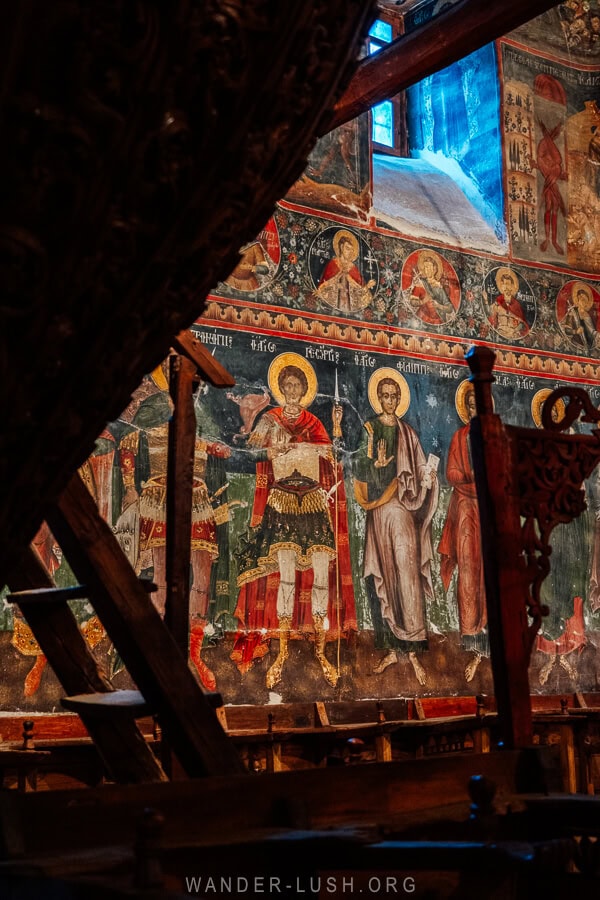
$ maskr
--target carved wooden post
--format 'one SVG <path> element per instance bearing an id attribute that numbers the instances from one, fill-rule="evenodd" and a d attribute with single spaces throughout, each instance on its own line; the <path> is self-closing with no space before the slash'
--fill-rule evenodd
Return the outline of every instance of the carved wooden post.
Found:
<path id="1" fill-rule="evenodd" d="M 494 355 L 488 348 L 478 347 L 469 351 L 466 357 L 472 372 L 478 416 L 471 421 L 470 436 L 479 507 L 492 662 L 498 713 L 505 743 L 516 748 L 527 746 L 533 740 L 528 674 L 529 660 L 542 619 L 549 611 L 541 599 L 541 587 L 551 568 L 550 533 L 558 523 L 569 523 L 585 509 L 585 495 L 582 486 L 600 460 L 600 431 L 596 428 L 589 434 L 574 434 L 570 426 L 577 420 L 588 423 L 599 423 L 600 413 L 585 391 L 576 387 L 566 386 L 553 390 L 543 404 L 541 430 L 504 424 L 493 411 L 491 388 Z"/>
<path id="2" fill-rule="evenodd" d="M 171 355 L 169 389 L 175 409 L 169 425 L 167 492 L 167 523 L 166 564 L 167 594 L 165 612 L 165 621 L 182 653 L 187 657 L 189 636 L 189 599 L 193 479 L 196 427 L 193 394 L 197 386 L 197 368 L 191 360 L 179 355 Z"/>
<path id="3" fill-rule="evenodd" d="M 491 660 L 497 706 L 503 742 L 510 748 L 532 745 L 533 735 L 528 674 L 530 648 L 528 635 L 527 604 L 523 591 L 524 564 L 519 543 L 520 525 L 518 501 L 512 488 L 513 458 L 513 443 L 499 416 L 494 414 L 491 390 L 494 353 L 486 347 L 475 347 L 468 351 L 466 357 L 472 373 L 471 380 L 474 384 L 477 412 L 470 425 L 470 438 L 479 507 L 489 629 Z"/>

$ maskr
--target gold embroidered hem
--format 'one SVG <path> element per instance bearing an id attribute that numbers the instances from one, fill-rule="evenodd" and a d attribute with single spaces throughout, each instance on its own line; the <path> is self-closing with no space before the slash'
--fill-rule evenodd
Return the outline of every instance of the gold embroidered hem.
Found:
<path id="1" fill-rule="evenodd" d="M 293 542 L 278 542 L 271 544 L 268 556 L 259 558 L 255 568 L 246 570 L 238 576 L 237 582 L 238 588 L 259 578 L 279 571 L 279 565 L 277 554 L 279 550 L 292 550 L 296 555 L 296 569 L 300 571 L 312 568 L 312 555 L 318 552 L 327 553 L 333 561 L 336 557 L 336 551 L 328 545 L 316 544 L 310 547 L 303 553 L 301 547 Z"/>

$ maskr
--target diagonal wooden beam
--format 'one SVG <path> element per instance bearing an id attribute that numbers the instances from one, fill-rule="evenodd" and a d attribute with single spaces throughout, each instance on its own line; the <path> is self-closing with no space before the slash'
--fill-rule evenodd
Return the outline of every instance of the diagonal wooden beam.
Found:
<path id="1" fill-rule="evenodd" d="M 194 679 L 187 662 L 138 579 L 107 523 L 101 517 L 94 501 L 77 472 L 54 507 L 48 510 L 47 520 L 79 581 L 89 586 L 91 603 L 140 691 L 157 712 L 170 745 L 189 776 L 230 774 L 243 771 L 243 767 L 231 741 L 224 733 L 213 709 Z"/>
<path id="2" fill-rule="evenodd" d="M 433 19 L 398 39 L 375 55 L 364 59 L 358 66 L 346 90 L 336 105 L 334 115 L 327 123 L 326 131 L 330 131 L 437 71 L 464 57 L 490 42 L 499 38 L 544 12 L 558 5 L 554 0 L 505 0 L 498 2 L 479 0 L 463 0 Z"/>
<path id="3" fill-rule="evenodd" d="M 67 693 L 112 692 L 114 689 L 101 670 L 87 645 L 71 610 L 65 602 L 46 605 L 41 601 L 22 606 L 23 614 L 50 665 Z M 134 720 L 99 721 L 82 714 L 81 718 L 97 748 L 112 779 L 122 783 L 150 782 L 167 780 L 165 774 L 137 726 Z M 52 579 L 34 550 L 30 546 L 10 576 L 9 584 L 12 590 L 24 591 L 55 587 Z"/>
<path id="4" fill-rule="evenodd" d="M 215 386 L 221 388 L 235 386 L 235 379 L 212 355 L 205 347 L 200 340 L 196 339 L 189 330 L 183 329 L 173 340 L 173 348 L 180 354 L 188 358 L 196 367 L 200 376 Z"/>

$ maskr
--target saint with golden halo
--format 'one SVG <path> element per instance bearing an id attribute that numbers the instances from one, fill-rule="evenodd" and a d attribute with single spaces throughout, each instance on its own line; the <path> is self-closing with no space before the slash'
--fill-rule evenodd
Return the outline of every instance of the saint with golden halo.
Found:
<path id="1" fill-rule="evenodd" d="M 598 315 L 593 292 L 591 286 L 581 281 L 573 281 L 571 288 L 571 301 L 568 306 L 566 313 L 560 324 L 565 334 L 572 339 L 575 343 L 588 349 L 600 348 L 600 336 L 598 330 Z"/>
<path id="2" fill-rule="evenodd" d="M 266 674 L 266 685 L 270 690 L 281 681 L 290 638 L 313 633 L 316 656 L 326 680 L 333 687 L 339 680 L 339 671 L 325 655 L 326 641 L 344 636 L 356 627 L 356 612 L 349 552 L 348 531 L 343 470 L 334 453 L 331 439 L 321 421 L 306 408 L 315 398 L 318 382 L 313 367 L 299 354 L 288 352 L 274 358 L 269 370 L 269 387 L 280 406 L 266 411 L 249 437 L 248 447 L 256 456 L 256 486 L 250 531 L 241 539 L 237 550 L 239 595 L 235 615 L 241 622 L 231 657 L 243 673 L 269 651 L 271 637 L 279 637 L 279 649 Z M 334 429 L 341 426 L 342 408 L 336 404 L 333 411 Z"/>
<path id="3" fill-rule="evenodd" d="M 460 419 L 465 425 L 469 423 L 471 419 L 476 413 L 475 396 L 474 387 L 472 383 L 469 379 L 465 379 L 458 386 L 455 396 L 455 406 Z"/>
<path id="4" fill-rule="evenodd" d="M 299 401 L 299 405 L 305 408 L 311 405 L 315 398 L 317 391 L 317 378 L 313 367 L 310 362 L 295 352 L 287 352 L 279 355 L 273 360 L 269 368 L 268 377 L 268 384 L 271 392 L 276 401 L 280 406 L 284 406 L 286 401 L 280 385 L 280 376 L 286 367 L 292 366 L 299 370 L 306 380 L 306 392 Z"/>
<path id="5" fill-rule="evenodd" d="M 394 369 L 382 368 L 372 374 L 367 395 L 377 416 L 365 422 L 355 470 L 355 497 L 366 513 L 364 570 L 374 630 L 375 648 L 387 651 L 372 672 L 379 675 L 389 666 L 399 662 L 402 654 L 411 662 L 417 681 L 423 686 L 428 679 L 420 657 L 421 652 L 427 649 L 426 598 L 433 598 L 431 567 L 433 556 L 431 525 L 438 497 L 435 457 L 426 458 L 416 432 L 401 419 L 410 404 L 410 390 L 404 377 Z"/>
<path id="6" fill-rule="evenodd" d="M 593 584 L 596 563 L 590 557 L 590 529 L 594 528 L 583 513 L 567 525 L 558 522 L 552 533 L 552 550 L 550 576 L 542 583 L 540 601 L 549 608 L 549 614 L 544 617 L 541 630 L 536 637 L 536 650 L 545 655 L 538 674 L 539 684 L 546 684 L 555 666 L 560 666 L 574 683 L 577 678 L 578 655 L 586 642 L 583 599 L 591 588 L 589 577 L 591 571 Z M 544 404 L 552 392 L 548 387 L 537 391 L 531 400 L 531 415 L 537 428 L 543 428 L 542 416 Z M 558 398 L 551 408 L 552 422 L 561 422 L 566 414 L 566 404 L 563 398 Z M 596 505 L 593 482 L 590 486 L 592 504 Z"/>
<path id="7" fill-rule="evenodd" d="M 476 412 L 474 385 L 466 378 L 458 386 L 455 396 L 455 407 L 463 425 L 453 434 L 449 449 L 446 470 L 447 480 L 452 489 L 448 510 L 438 549 L 441 561 L 440 572 L 445 591 L 449 591 L 454 573 L 457 570 L 456 593 L 462 649 L 472 653 L 464 669 L 465 680 L 471 683 L 483 658 L 489 656 L 489 640 L 487 630 L 487 615 L 480 536 L 480 524 L 474 473 L 472 466 L 469 442 L 470 422 Z"/>
<path id="8" fill-rule="evenodd" d="M 552 390 L 547 388 L 536 392 L 531 402 L 531 411 L 533 420 L 537 428 L 542 428 L 542 410 L 545 402 L 552 392 Z M 566 412 L 566 406 L 563 399 L 559 398 L 552 406 L 551 414 L 553 422 L 559 422 L 564 419 Z"/>
<path id="9" fill-rule="evenodd" d="M 401 295 L 404 302 L 421 320 L 429 324 L 439 325 L 449 321 L 456 313 L 460 300 L 460 292 L 453 303 L 452 294 L 453 286 L 459 285 L 456 274 L 450 265 L 435 251 L 426 249 L 411 253 L 403 266 L 402 281 L 403 288 Z M 448 277 L 445 271 L 445 264 L 452 277 Z"/>
<path id="10" fill-rule="evenodd" d="M 375 279 L 369 279 L 365 285 L 361 274 L 355 262 L 359 256 L 360 248 L 358 238 L 350 231 L 342 228 L 334 235 L 332 243 L 335 255 L 326 265 L 316 290 L 316 295 L 329 305 L 342 312 L 351 312 L 365 308 L 373 299 L 372 290 L 376 284 Z"/>
<path id="11" fill-rule="evenodd" d="M 384 367 L 375 371 L 369 380 L 368 391 L 368 396 L 371 407 L 377 415 L 381 415 L 382 411 L 382 407 L 381 400 L 379 396 L 379 386 L 383 379 L 393 380 L 398 386 L 398 403 L 394 413 L 398 418 L 402 418 L 408 410 L 411 398 L 409 386 L 404 376 L 396 370 L 388 367 Z"/>
<path id="12" fill-rule="evenodd" d="M 519 279 L 515 272 L 507 266 L 501 266 L 495 272 L 495 283 L 499 292 L 490 302 L 486 289 L 483 289 L 482 294 L 484 301 L 489 302 L 488 320 L 495 330 L 501 337 L 514 340 L 523 338 L 530 330 L 530 326 L 527 320 L 518 296 L 520 286 Z"/>

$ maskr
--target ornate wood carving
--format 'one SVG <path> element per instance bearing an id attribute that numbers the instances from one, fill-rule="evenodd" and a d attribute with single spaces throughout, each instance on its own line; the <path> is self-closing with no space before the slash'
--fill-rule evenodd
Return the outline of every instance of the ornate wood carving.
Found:
<path id="1" fill-rule="evenodd" d="M 582 486 L 600 460 L 600 431 L 593 429 L 590 435 L 566 433 L 577 420 L 589 423 L 600 422 L 600 414 L 583 389 L 567 387 L 552 391 L 543 405 L 541 430 L 505 425 L 493 411 L 491 389 L 494 354 L 489 348 L 477 347 L 466 353 L 475 389 L 478 414 L 471 424 L 471 440 L 481 518 L 481 527 L 493 670 L 497 704 L 505 741 L 516 747 L 531 743 L 532 731 L 528 669 L 532 648 L 543 617 L 549 612 L 540 599 L 541 586 L 551 567 L 551 533 L 557 524 L 570 522 L 582 513 L 586 505 Z"/>
<path id="2" fill-rule="evenodd" d="M 0 453 L 0 583 L 4 583 L 5 560 L 28 544 L 43 516 L 43 504 L 55 500 L 76 468 L 84 461 L 106 421 L 119 415 L 141 378 L 166 356 L 173 337 L 201 314 L 206 293 L 234 267 L 239 246 L 259 232 L 275 202 L 300 175 L 309 152 L 353 66 L 360 35 L 371 18 L 372 5 L 361 0 L 286 0 L 285 5 L 256 0 L 158 1 L 29 0 L 0 9 L 0 111 L 4 133 L 0 151 L 3 203 L 0 225 L 0 371 L 2 378 Z"/>

